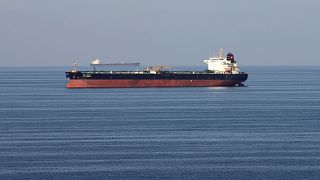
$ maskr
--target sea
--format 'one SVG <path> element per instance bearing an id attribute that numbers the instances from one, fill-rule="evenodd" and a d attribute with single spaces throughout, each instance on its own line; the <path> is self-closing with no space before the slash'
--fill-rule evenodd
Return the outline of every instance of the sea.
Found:
<path id="1" fill-rule="evenodd" d="M 67 89 L 65 73 L 70 67 L 0 67 L 0 179 L 69 179 L 128 179 L 132 180 L 155 179 L 265 179 L 320 179 L 320 67 L 281 67 L 243 66 L 242 69 L 250 74 L 245 87 L 153 88 Z"/>

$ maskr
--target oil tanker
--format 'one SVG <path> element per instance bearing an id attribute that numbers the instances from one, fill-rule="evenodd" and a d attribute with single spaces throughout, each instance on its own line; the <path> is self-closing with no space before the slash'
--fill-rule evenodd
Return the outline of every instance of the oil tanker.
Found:
<path id="1" fill-rule="evenodd" d="M 97 67 L 104 66 L 139 66 L 139 63 L 119 63 L 105 64 L 97 59 L 93 60 L 90 65 L 94 69 L 91 71 L 78 71 L 75 64 L 73 69 L 71 71 L 65 72 L 68 80 L 66 86 L 68 88 L 131 88 L 154 87 L 213 87 L 236 86 L 243 86 L 243 83 L 248 79 L 248 73 L 241 72 L 235 59 L 233 54 L 229 52 L 225 58 L 221 48 L 219 55 L 203 60 L 208 66 L 207 70 L 201 71 L 172 71 L 170 66 L 162 66 L 148 67 L 143 70 L 127 71 L 105 71 L 97 70 Z"/>

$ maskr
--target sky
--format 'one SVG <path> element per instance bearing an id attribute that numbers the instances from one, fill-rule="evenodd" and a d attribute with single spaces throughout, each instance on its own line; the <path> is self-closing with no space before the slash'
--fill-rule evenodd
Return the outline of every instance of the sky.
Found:
<path id="1" fill-rule="evenodd" d="M 139 62 L 145 65 L 161 65 L 190 66 L 203 65 L 203 59 L 212 56 L 222 48 L 226 54 L 229 50 L 234 53 L 239 65 L 261 65 L 265 66 L 290 65 L 304 65 L 311 66 L 320 64 L 317 54 L 320 50 L 320 19 L 320 0 L 174 0 L 36 0 L 0 0 L 0 66 L 71 66 L 75 61 L 81 66 L 87 66 L 93 58 L 99 58 L 104 62 Z"/>

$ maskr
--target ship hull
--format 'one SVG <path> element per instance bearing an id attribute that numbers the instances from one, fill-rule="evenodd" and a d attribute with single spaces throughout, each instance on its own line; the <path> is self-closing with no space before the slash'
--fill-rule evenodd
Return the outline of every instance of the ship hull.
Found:
<path id="1" fill-rule="evenodd" d="M 70 88 L 131 88 L 154 87 L 221 87 L 234 86 L 241 83 L 246 80 L 165 80 L 161 79 L 159 80 L 155 79 L 151 80 L 147 79 L 106 79 L 103 80 L 99 79 L 70 79 L 65 87 Z"/>

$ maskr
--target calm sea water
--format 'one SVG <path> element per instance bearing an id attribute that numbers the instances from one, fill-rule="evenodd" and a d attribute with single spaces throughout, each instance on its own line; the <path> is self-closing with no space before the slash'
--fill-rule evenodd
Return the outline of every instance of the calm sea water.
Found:
<path id="1" fill-rule="evenodd" d="M 0 179 L 182 179 L 320 179 L 320 67 L 246 67 L 242 68 L 250 73 L 249 80 L 245 83 L 248 87 L 217 88 L 181 88 L 117 89 L 64 89 L 66 82 L 64 72 L 67 68 L 0 68 Z"/>

